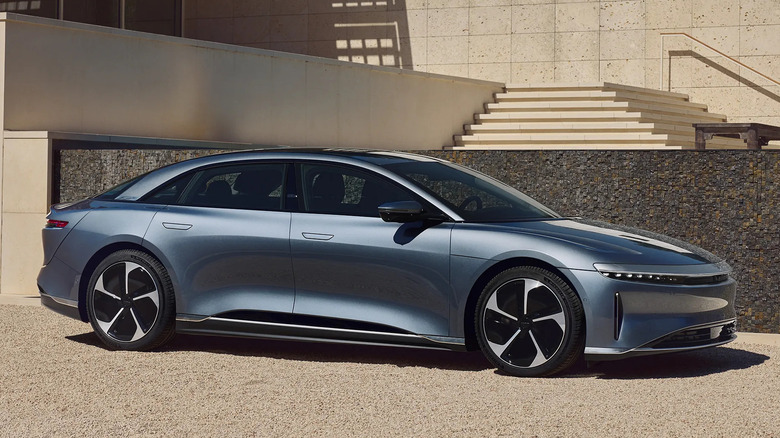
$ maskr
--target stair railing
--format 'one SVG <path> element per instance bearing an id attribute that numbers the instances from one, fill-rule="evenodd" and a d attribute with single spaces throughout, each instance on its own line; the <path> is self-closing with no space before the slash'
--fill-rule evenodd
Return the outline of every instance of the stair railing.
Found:
<path id="1" fill-rule="evenodd" d="M 678 36 L 685 37 L 713 51 L 735 63 L 772 82 L 777 85 L 780 85 L 778 81 L 737 60 L 717 49 L 686 33 L 682 32 L 669 32 L 667 33 L 661 33 L 661 47 L 660 68 L 659 77 L 660 75 L 659 89 L 663 91 L 663 76 L 664 46 L 664 37 Z"/>

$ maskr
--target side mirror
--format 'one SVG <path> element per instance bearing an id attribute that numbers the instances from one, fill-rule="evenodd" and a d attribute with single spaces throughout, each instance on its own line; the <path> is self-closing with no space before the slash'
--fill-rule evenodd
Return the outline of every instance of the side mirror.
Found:
<path id="1" fill-rule="evenodd" d="M 380 216 L 385 222 L 396 222 L 403 223 L 412 222 L 423 219 L 423 207 L 418 201 L 399 201 L 397 202 L 390 202 L 380 205 L 378 208 Z"/>

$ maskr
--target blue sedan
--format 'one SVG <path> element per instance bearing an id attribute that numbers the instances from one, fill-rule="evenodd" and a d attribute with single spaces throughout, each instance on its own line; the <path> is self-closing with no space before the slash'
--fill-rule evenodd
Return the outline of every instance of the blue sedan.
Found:
<path id="1" fill-rule="evenodd" d="M 516 376 L 542 376 L 562 372 L 582 357 L 595 361 L 716 346 L 735 340 L 735 283 L 726 262 L 695 246 L 650 232 L 559 215 L 525 195 L 488 176 L 442 160 L 407 153 L 281 148 L 209 156 L 177 163 L 134 178 L 90 199 L 52 206 L 43 234 L 44 264 L 37 281 L 43 304 L 56 312 L 90 323 L 100 340 L 112 349 L 149 350 L 161 347 L 179 333 L 406 346 L 460 350 L 479 349 L 501 371 Z"/>

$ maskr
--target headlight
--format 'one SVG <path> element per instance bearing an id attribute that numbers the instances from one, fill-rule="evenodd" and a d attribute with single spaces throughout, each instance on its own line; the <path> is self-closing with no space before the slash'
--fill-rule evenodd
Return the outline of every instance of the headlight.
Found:
<path id="1" fill-rule="evenodd" d="M 594 266 L 599 273 L 608 278 L 618 280 L 662 284 L 687 285 L 699 285 L 720 283 L 728 280 L 729 276 L 728 272 L 706 272 L 706 269 L 696 266 L 639 266 L 635 265 L 631 266 L 625 266 L 595 263 Z M 711 267 L 713 265 L 702 265 Z M 690 270 L 690 272 L 683 272 L 686 270 Z"/>

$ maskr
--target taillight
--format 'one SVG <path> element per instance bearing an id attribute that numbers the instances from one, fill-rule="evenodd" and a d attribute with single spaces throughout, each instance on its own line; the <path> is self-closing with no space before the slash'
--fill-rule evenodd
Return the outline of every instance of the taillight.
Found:
<path id="1" fill-rule="evenodd" d="M 68 223 L 67 221 L 61 221 L 57 220 L 47 219 L 47 221 L 45 227 L 48 228 L 55 228 L 60 229 L 65 227 L 69 224 Z"/>

